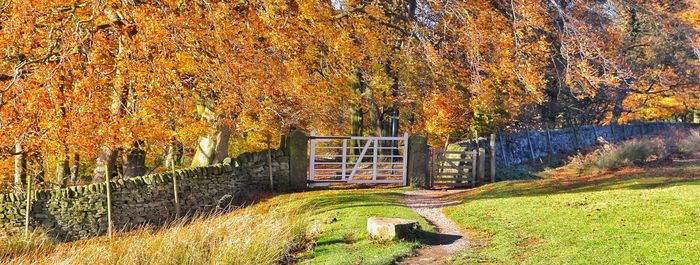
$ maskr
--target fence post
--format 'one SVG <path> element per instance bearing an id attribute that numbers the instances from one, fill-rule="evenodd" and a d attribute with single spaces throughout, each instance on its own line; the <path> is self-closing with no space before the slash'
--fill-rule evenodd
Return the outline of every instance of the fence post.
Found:
<path id="1" fill-rule="evenodd" d="M 574 124 L 572 124 L 572 128 L 571 128 L 573 133 L 574 141 L 575 148 L 574 149 L 575 151 L 579 149 L 581 145 L 580 144 L 578 135 L 577 130 L 577 126 Z"/>
<path id="2" fill-rule="evenodd" d="M 526 133 L 527 141 L 529 148 L 531 161 L 534 161 L 535 159 L 534 151 L 532 143 L 530 138 L 529 127 L 526 126 L 525 129 L 526 129 Z"/>
<path id="3" fill-rule="evenodd" d="M 493 132 L 490 136 L 490 175 L 489 173 L 491 183 L 495 183 L 496 171 L 496 159 L 495 154 L 496 154 L 495 150 L 496 146 L 495 141 L 496 143 L 496 136 Z"/>
<path id="4" fill-rule="evenodd" d="M 427 142 L 427 138 L 423 133 L 418 133 L 411 136 L 408 140 L 408 154 L 407 174 L 410 185 L 419 187 L 428 188 L 430 186 L 428 164 L 430 160 L 430 154 Z"/>
<path id="5" fill-rule="evenodd" d="M 105 163 L 105 182 L 106 186 L 107 206 L 108 228 L 108 234 L 109 238 L 112 238 L 113 234 L 112 212 L 111 205 L 111 191 L 110 178 L 111 172 L 109 169 L 108 164 L 110 163 Z"/>
<path id="6" fill-rule="evenodd" d="M 274 191 L 274 182 L 272 164 L 271 145 L 271 137 L 269 133 L 268 133 L 266 137 L 267 151 L 267 156 L 268 172 L 270 184 L 270 191 Z"/>
<path id="7" fill-rule="evenodd" d="M 309 149 L 308 156 L 308 178 L 311 182 L 315 180 L 315 164 L 316 142 L 314 139 L 310 139 L 308 142 Z M 316 135 L 315 131 L 310 132 L 310 137 L 314 138 Z"/>
<path id="8" fill-rule="evenodd" d="M 25 231 L 24 229 L 25 235 L 25 239 L 28 239 L 29 235 L 29 224 L 31 208 L 31 195 L 32 191 L 31 187 L 32 181 L 31 174 L 27 174 L 26 176 L 27 184 L 26 194 L 25 221 Z"/>
<path id="9" fill-rule="evenodd" d="M 499 130 L 498 134 L 500 147 L 501 149 L 502 156 L 506 165 L 510 165 L 507 154 L 505 148 L 505 143 L 503 140 L 503 135 L 502 137 L 503 132 Z"/>
<path id="10" fill-rule="evenodd" d="M 596 130 L 596 125 L 591 125 L 591 126 L 593 130 L 594 135 L 594 139 L 593 144 L 595 145 L 599 136 L 598 135 L 597 128 Z"/>
<path id="11" fill-rule="evenodd" d="M 610 122 L 609 126 L 610 128 L 611 138 L 610 142 L 612 143 L 615 142 L 615 137 L 614 126 L 612 122 Z"/>
<path id="12" fill-rule="evenodd" d="M 287 152 L 289 156 L 289 171 L 290 185 L 289 189 L 295 191 L 300 191 L 306 189 L 307 185 L 307 173 L 309 160 L 308 155 L 308 145 L 309 137 L 303 132 L 299 130 L 294 130 L 289 135 L 286 142 Z"/>
<path id="13" fill-rule="evenodd" d="M 485 149 L 483 148 L 479 148 L 478 151 L 477 164 L 478 162 L 477 169 L 478 179 L 479 181 L 475 181 L 474 185 L 477 185 L 480 180 L 484 179 L 485 177 Z"/>
<path id="14" fill-rule="evenodd" d="M 175 171 L 175 160 L 174 160 L 172 161 L 171 162 L 171 168 L 173 179 L 173 186 L 174 198 L 176 214 L 176 218 L 179 218 L 181 214 L 181 211 L 179 202 L 179 198 L 177 182 L 177 175 Z"/>

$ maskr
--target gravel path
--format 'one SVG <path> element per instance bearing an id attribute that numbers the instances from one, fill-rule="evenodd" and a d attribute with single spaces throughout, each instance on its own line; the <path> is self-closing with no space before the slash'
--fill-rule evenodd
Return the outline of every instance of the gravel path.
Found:
<path id="1" fill-rule="evenodd" d="M 405 193 L 405 197 L 403 203 L 428 220 L 429 222 L 437 227 L 437 233 L 432 233 L 428 234 L 425 242 L 428 246 L 423 248 L 417 249 L 416 256 L 405 258 L 397 264 L 435 264 L 456 253 L 469 247 L 469 240 L 463 234 L 460 228 L 443 214 L 442 209 L 444 207 L 461 203 L 460 201 L 446 201 L 446 197 L 459 193 L 465 192 L 462 190 L 449 190 L 445 191 L 435 190 L 412 190 Z"/>

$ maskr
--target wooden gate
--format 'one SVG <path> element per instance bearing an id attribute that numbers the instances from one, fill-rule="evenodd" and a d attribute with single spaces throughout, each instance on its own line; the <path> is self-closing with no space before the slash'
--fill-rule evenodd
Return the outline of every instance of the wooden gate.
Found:
<path id="1" fill-rule="evenodd" d="M 309 182 L 311 186 L 322 186 L 334 183 L 362 183 L 407 184 L 406 170 L 407 166 L 407 155 L 408 135 L 406 134 L 402 137 L 367 137 L 345 136 L 316 136 L 313 132 L 309 138 L 310 147 L 309 158 Z"/>
<path id="2" fill-rule="evenodd" d="M 453 187 L 476 187 L 476 174 L 477 152 L 473 151 L 456 151 L 434 150 L 433 149 L 431 163 L 431 180 L 430 187 L 437 187 L 444 186 Z"/>

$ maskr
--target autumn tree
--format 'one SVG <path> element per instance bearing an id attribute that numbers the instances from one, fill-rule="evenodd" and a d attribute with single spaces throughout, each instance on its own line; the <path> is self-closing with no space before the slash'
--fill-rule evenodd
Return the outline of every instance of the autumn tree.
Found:
<path id="1" fill-rule="evenodd" d="M 631 120 L 688 119 L 699 111 L 698 4 L 692 1 L 643 1 L 639 0 L 586 1 L 539 0 L 435 1 L 430 0 L 220 1 L 40 0 L 0 1 L 0 153 L 18 185 L 28 175 L 44 179 L 46 186 L 58 187 L 79 181 L 80 172 L 92 171 L 93 181 L 101 181 L 107 167 L 113 175 L 135 176 L 185 162 L 196 167 L 220 162 L 229 155 L 265 148 L 268 142 L 296 127 L 325 134 L 396 136 L 401 132 L 425 130 L 436 143 L 448 137 L 467 137 L 517 123 L 546 122 L 557 127 L 575 123 L 627 122 Z"/>
<path id="2" fill-rule="evenodd" d="M 549 4 L 557 29 L 555 33 L 558 38 L 558 54 L 553 57 L 555 74 L 559 81 L 550 93 L 552 101 L 568 97 L 565 101 L 568 106 L 561 112 L 568 116 L 579 117 L 584 123 L 617 122 L 632 119 L 650 120 L 670 115 L 654 113 L 679 107 L 697 105 L 697 96 L 691 96 L 698 86 L 698 61 L 693 43 L 697 38 L 697 5 L 689 1 L 645 1 L 625 0 L 601 2 L 581 1 L 552 1 Z M 670 111 L 676 113 L 684 111 L 679 109 Z"/>

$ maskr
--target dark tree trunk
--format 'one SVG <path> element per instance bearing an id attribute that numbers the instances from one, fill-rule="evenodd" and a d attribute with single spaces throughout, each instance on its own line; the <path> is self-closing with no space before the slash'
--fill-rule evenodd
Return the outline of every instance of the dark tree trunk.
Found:
<path id="1" fill-rule="evenodd" d="M 170 141 L 170 142 L 166 156 L 165 164 L 166 168 L 170 168 L 173 166 L 178 166 L 181 162 L 182 158 L 184 154 L 184 145 L 173 136 Z"/>
<path id="2" fill-rule="evenodd" d="M 70 169 L 70 180 L 72 185 L 77 185 L 79 177 L 80 163 L 80 157 L 78 153 L 74 153 L 73 158 L 72 165 Z"/>
<path id="3" fill-rule="evenodd" d="M 611 119 L 610 123 L 613 124 L 619 124 L 619 120 L 624 112 L 624 108 L 623 104 L 625 99 L 627 98 L 628 92 L 626 89 L 617 89 L 616 92 L 613 104 L 613 107 Z"/>
<path id="4" fill-rule="evenodd" d="M 352 108 L 352 114 L 351 112 L 352 120 L 352 127 L 351 136 L 363 136 L 364 132 L 364 126 L 363 121 L 364 117 L 363 110 L 360 106 L 359 108 Z M 357 140 L 353 140 L 351 143 L 351 147 L 360 147 L 361 143 Z M 356 148 L 352 150 L 354 155 L 359 155 L 362 151 L 358 148 Z"/>
<path id="5" fill-rule="evenodd" d="M 142 144 L 139 140 L 138 142 L 133 143 L 132 147 L 124 152 L 122 157 L 123 165 L 123 176 L 124 178 L 141 176 L 145 175 L 146 171 L 145 161 L 146 157 L 146 152 L 141 148 Z"/>
<path id="6" fill-rule="evenodd" d="M 354 92 L 360 95 L 360 102 L 356 102 L 351 111 L 351 119 L 352 127 L 351 136 L 364 136 L 364 110 L 362 106 L 362 98 L 365 91 L 365 85 L 361 71 L 357 71 L 356 76 L 357 80 L 353 85 Z M 357 140 L 354 140 L 349 144 L 353 147 L 361 147 L 361 143 Z M 360 155 L 362 149 L 354 148 L 352 154 L 356 155 Z"/>
<path id="7" fill-rule="evenodd" d="M 70 172 L 69 163 L 68 159 L 69 159 L 68 155 L 64 156 L 66 157 L 59 158 L 56 162 L 56 171 L 55 180 L 57 187 L 63 188 L 67 186 Z"/>
<path id="8" fill-rule="evenodd" d="M 36 152 L 31 154 L 28 164 L 34 164 L 35 168 L 28 167 L 32 169 L 27 174 L 31 174 L 33 181 L 40 183 L 46 182 L 45 181 L 45 176 L 46 172 L 45 167 L 46 169 L 44 162 L 45 162 L 41 153 L 36 153 Z"/>

